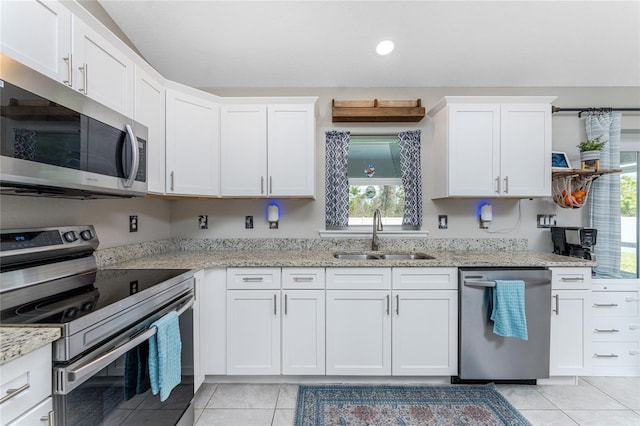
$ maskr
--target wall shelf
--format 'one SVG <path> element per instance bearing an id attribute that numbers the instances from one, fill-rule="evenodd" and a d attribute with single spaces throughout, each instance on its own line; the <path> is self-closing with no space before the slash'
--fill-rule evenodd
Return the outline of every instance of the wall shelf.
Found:
<path id="1" fill-rule="evenodd" d="M 565 169 L 559 170 L 557 169 L 552 171 L 552 197 L 554 202 L 562 208 L 572 208 L 574 209 L 583 207 L 586 203 L 589 195 L 592 182 L 601 176 L 606 174 L 622 172 L 622 169 L 602 169 L 594 171 L 590 170 L 574 169 Z"/>
<path id="2" fill-rule="evenodd" d="M 332 99 L 332 122 L 419 122 L 425 115 L 425 109 L 421 104 L 421 99 L 413 100 L 383 100 L 341 101 Z"/>

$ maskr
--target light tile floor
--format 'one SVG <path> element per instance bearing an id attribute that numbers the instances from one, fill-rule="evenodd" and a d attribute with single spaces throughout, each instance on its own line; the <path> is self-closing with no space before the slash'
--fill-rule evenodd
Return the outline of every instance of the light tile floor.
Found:
<path id="1" fill-rule="evenodd" d="M 585 377 L 579 379 L 579 384 L 575 386 L 555 385 L 497 385 L 500 393 L 535 426 L 593 425 L 602 426 L 640 426 L 640 378 L 600 377 Z M 293 426 L 298 385 L 283 384 L 203 384 L 195 399 L 195 410 L 196 426 Z"/>

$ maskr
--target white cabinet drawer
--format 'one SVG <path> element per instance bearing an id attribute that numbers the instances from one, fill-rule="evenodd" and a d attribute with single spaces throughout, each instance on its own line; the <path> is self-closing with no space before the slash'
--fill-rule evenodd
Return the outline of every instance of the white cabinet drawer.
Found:
<path id="1" fill-rule="evenodd" d="M 393 289 L 404 290 L 416 289 L 417 290 L 429 290 L 452 289 L 457 290 L 457 268 L 392 268 L 392 283 Z"/>
<path id="2" fill-rule="evenodd" d="M 593 342 L 593 360 L 592 367 L 614 366 L 619 367 L 638 367 L 640 360 L 639 341 L 629 341 L 627 342 Z"/>
<path id="3" fill-rule="evenodd" d="M 3 422 L 12 421 L 51 395 L 51 377 L 52 373 L 51 346 L 47 345 L 39 349 L 0 366 L 0 395 L 4 398 L 12 394 L 13 395 L 0 404 L 0 416 Z"/>
<path id="4" fill-rule="evenodd" d="M 281 272 L 280 268 L 227 268 L 227 289 L 280 289 L 281 283 Z"/>
<path id="5" fill-rule="evenodd" d="M 282 289 L 325 289 L 325 272 L 324 268 L 282 268 Z"/>
<path id="6" fill-rule="evenodd" d="M 555 267 L 550 269 L 552 272 L 552 289 L 591 289 L 591 268 L 567 267 Z"/>
<path id="7" fill-rule="evenodd" d="M 6 426 L 31 426 L 38 425 L 45 426 L 54 424 L 53 415 L 53 409 L 52 398 L 49 397 L 23 415 L 19 417 Z"/>
<path id="8" fill-rule="evenodd" d="M 326 279 L 327 289 L 353 290 L 358 289 L 366 290 L 391 289 L 391 268 L 327 268 L 326 273 Z"/>
<path id="9" fill-rule="evenodd" d="M 637 317 L 639 314 L 639 297 L 638 292 L 599 292 L 595 291 L 593 294 L 593 305 L 592 312 L 594 316 L 620 316 Z"/>
<path id="10" fill-rule="evenodd" d="M 640 318 L 618 317 L 601 317 L 595 316 L 592 320 L 592 341 L 629 341 L 640 340 Z"/>

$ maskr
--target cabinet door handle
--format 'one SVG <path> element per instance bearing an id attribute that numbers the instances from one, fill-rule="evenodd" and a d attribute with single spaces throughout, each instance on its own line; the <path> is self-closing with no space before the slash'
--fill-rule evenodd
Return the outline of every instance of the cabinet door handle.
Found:
<path id="1" fill-rule="evenodd" d="M 598 333 L 616 333 L 620 331 L 616 329 L 597 329 L 596 327 L 595 332 Z"/>
<path id="2" fill-rule="evenodd" d="M 286 293 L 284 296 L 284 315 L 287 315 L 288 311 L 288 297 Z"/>
<path id="3" fill-rule="evenodd" d="M 555 309 L 552 311 L 557 315 L 559 315 L 559 295 L 555 294 L 557 295 L 553 295 L 553 297 L 555 300 Z"/>
<path id="4" fill-rule="evenodd" d="M 400 295 L 396 294 L 396 315 L 399 316 L 399 296 Z"/>
<path id="5" fill-rule="evenodd" d="M 73 74 L 72 55 L 70 51 L 66 58 L 65 56 L 63 59 L 67 64 L 68 72 L 68 79 L 63 81 L 67 86 L 72 87 L 73 87 Z"/>
<path id="6" fill-rule="evenodd" d="M 277 296 L 275 293 L 273 297 L 274 307 L 274 315 L 277 315 Z"/>
<path id="7" fill-rule="evenodd" d="M 4 402 L 9 400 L 14 397 L 27 390 L 30 388 L 30 385 L 31 384 L 27 383 L 22 386 L 18 388 L 14 388 L 6 390 L 6 395 L 1 398 L 0 399 L 0 404 L 4 403 Z"/>
<path id="8" fill-rule="evenodd" d="M 618 358 L 619 356 L 620 355 L 614 354 L 601 354 L 595 353 L 594 356 L 594 358 Z"/>
<path id="9" fill-rule="evenodd" d="M 261 282 L 265 279 L 262 277 L 243 277 L 242 280 L 244 282 Z"/>
<path id="10" fill-rule="evenodd" d="M 170 174 L 170 190 L 173 191 L 174 191 L 174 171 L 171 171 Z"/>
<path id="11" fill-rule="evenodd" d="M 500 194 L 501 190 L 500 189 L 500 176 L 499 176 L 495 178 L 496 184 L 496 188 L 495 192 L 498 194 Z"/>
<path id="12" fill-rule="evenodd" d="M 629 324 L 629 329 L 632 330 L 636 330 L 640 329 L 640 325 L 632 324 L 630 326 Z"/>
<path id="13" fill-rule="evenodd" d="M 50 411 L 47 416 L 45 416 L 41 417 L 40 421 L 43 422 L 47 422 L 47 425 L 51 426 L 55 426 L 54 413 L 54 411 Z"/>
<path id="14" fill-rule="evenodd" d="M 261 176 L 261 194 L 264 194 L 264 176 Z"/>
<path id="15" fill-rule="evenodd" d="M 508 176 L 504 178 L 504 187 L 505 185 L 504 193 L 507 194 L 508 194 L 509 191 L 508 186 Z"/>
<path id="16" fill-rule="evenodd" d="M 636 350 L 630 350 L 629 353 L 631 355 L 639 355 L 640 353 L 640 351 Z"/>
<path id="17" fill-rule="evenodd" d="M 581 277 L 561 277 L 561 281 L 566 282 L 583 282 L 585 278 Z"/>
<path id="18" fill-rule="evenodd" d="M 88 95 L 88 64 L 85 63 L 83 66 L 79 67 L 79 70 L 82 71 L 83 75 L 83 87 L 77 90 L 86 95 Z"/>
<path id="19" fill-rule="evenodd" d="M 389 315 L 390 315 L 390 296 L 388 293 L 386 296 L 387 307 L 386 305 L 386 314 Z"/>
<path id="20" fill-rule="evenodd" d="M 624 300 L 627 302 L 636 302 L 640 301 L 640 298 L 636 298 L 628 297 Z"/>
<path id="21" fill-rule="evenodd" d="M 616 307 L 620 305 L 613 303 L 603 304 L 599 304 L 595 303 L 594 302 L 593 307 Z"/>
<path id="22" fill-rule="evenodd" d="M 269 193 L 272 194 L 273 194 L 273 189 L 272 176 L 269 176 Z"/>
<path id="23" fill-rule="evenodd" d="M 294 277 L 293 280 L 295 282 L 313 282 L 314 278 L 312 277 Z"/>

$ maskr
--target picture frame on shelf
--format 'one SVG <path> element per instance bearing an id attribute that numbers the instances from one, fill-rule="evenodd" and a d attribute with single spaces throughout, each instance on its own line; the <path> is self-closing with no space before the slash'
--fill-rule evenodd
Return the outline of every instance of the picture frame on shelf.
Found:
<path id="1" fill-rule="evenodd" d="M 552 151 L 552 159 L 551 157 L 552 165 L 552 170 L 563 170 L 572 169 L 571 164 L 567 155 L 565 152 L 556 151 Z"/>

